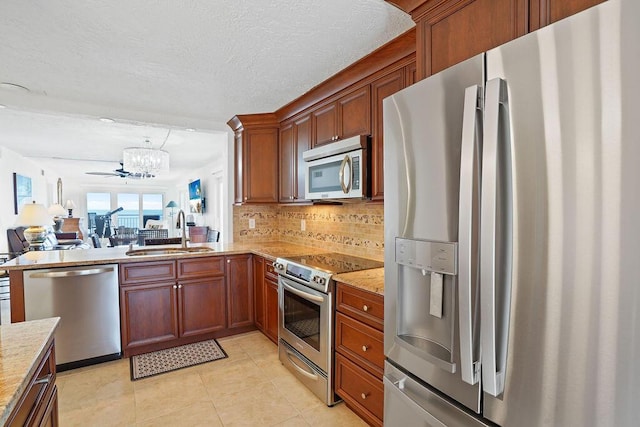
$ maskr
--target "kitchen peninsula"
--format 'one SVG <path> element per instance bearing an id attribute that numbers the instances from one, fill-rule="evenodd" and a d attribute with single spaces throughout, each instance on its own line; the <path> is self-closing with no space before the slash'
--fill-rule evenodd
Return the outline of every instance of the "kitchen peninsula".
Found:
<path id="1" fill-rule="evenodd" d="M 54 334 L 60 318 L 50 318 L 41 320 L 0 326 L 0 364 L 1 368 L 0 395 L 0 425 L 34 425 L 47 424 L 44 420 L 53 421 L 48 425 L 57 425 L 57 390 L 55 384 L 56 377 L 53 346 Z"/>

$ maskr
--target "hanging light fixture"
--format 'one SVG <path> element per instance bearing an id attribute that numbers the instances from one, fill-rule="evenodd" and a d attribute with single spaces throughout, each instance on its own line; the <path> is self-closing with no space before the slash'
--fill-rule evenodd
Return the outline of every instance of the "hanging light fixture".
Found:
<path id="1" fill-rule="evenodd" d="M 138 177 L 143 178 L 151 178 L 169 172 L 169 153 L 161 149 L 165 144 L 166 140 L 159 149 L 153 149 L 150 142 L 147 138 L 143 147 L 133 147 L 125 148 L 123 152 L 123 168 Z M 168 138 L 170 130 L 166 137 Z"/>

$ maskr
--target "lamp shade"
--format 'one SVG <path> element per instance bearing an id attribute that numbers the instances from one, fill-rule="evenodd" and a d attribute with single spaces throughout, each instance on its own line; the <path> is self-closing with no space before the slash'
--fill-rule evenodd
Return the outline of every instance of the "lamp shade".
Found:
<path id="1" fill-rule="evenodd" d="M 166 206 L 166 208 L 174 208 L 178 207 L 178 205 L 175 201 L 171 200 Z"/>
<path id="2" fill-rule="evenodd" d="M 75 203 L 70 199 L 66 201 L 64 207 L 65 209 L 70 210 L 75 209 L 76 207 Z"/>
<path id="3" fill-rule="evenodd" d="M 22 226 L 44 226 L 53 225 L 53 221 L 52 216 L 42 204 L 33 203 L 31 204 L 25 204 L 17 218 L 16 224 Z"/>
<path id="4" fill-rule="evenodd" d="M 48 213 L 52 216 L 61 216 L 66 214 L 67 213 L 64 207 L 60 204 L 57 203 L 52 205 L 48 208 Z"/>

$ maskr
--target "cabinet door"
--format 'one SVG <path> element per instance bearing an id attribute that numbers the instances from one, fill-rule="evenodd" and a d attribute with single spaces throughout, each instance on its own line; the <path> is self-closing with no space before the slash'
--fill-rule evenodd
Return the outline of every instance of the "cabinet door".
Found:
<path id="1" fill-rule="evenodd" d="M 235 203 L 241 203 L 245 200 L 244 187 L 244 181 L 243 177 L 244 171 L 244 155 L 243 136 L 242 132 L 236 132 L 234 138 L 235 166 L 234 176 L 235 192 Z"/>
<path id="2" fill-rule="evenodd" d="M 293 201 L 295 195 L 296 165 L 296 142 L 294 138 L 294 123 L 289 123 L 282 126 L 280 130 L 279 149 L 279 199 L 281 203 L 287 203 Z"/>
<path id="3" fill-rule="evenodd" d="M 255 323 L 259 330 L 264 331 L 265 329 L 265 297 L 264 299 L 265 288 L 264 278 L 265 272 L 265 261 L 263 257 L 253 255 L 253 275 L 254 297 L 254 309 Z"/>
<path id="4" fill-rule="evenodd" d="M 313 142 L 314 146 L 329 143 L 337 139 L 338 133 L 338 119 L 337 104 L 334 102 L 320 108 L 312 113 L 315 140 Z"/>
<path id="5" fill-rule="evenodd" d="M 278 343 L 278 286 L 277 282 L 270 279 L 265 279 L 265 296 L 266 326 L 265 330 L 266 334 L 273 342 Z"/>
<path id="6" fill-rule="evenodd" d="M 528 28 L 528 0 L 444 0 L 417 19 L 417 70 L 419 78 L 427 77 L 455 64 L 525 34 Z"/>
<path id="7" fill-rule="evenodd" d="M 295 121 L 294 132 L 295 150 L 296 148 L 295 161 L 296 159 L 294 176 L 295 181 L 294 202 L 305 202 L 305 170 L 303 157 L 303 153 L 311 148 L 312 129 L 310 114 Z"/>
<path id="8" fill-rule="evenodd" d="M 244 193 L 244 202 L 265 203 L 278 203 L 278 132 L 277 128 L 266 128 L 264 129 L 254 129 L 245 131 L 245 140 L 244 165 L 245 169 L 243 175 L 244 182 L 243 187 Z"/>
<path id="9" fill-rule="evenodd" d="M 371 87 L 373 102 L 373 129 L 371 157 L 372 171 L 372 200 L 383 200 L 384 196 L 384 176 L 383 153 L 384 148 L 383 135 L 383 107 L 382 103 L 384 98 L 397 92 L 404 87 L 405 69 L 402 68 L 371 83 Z"/>
<path id="10" fill-rule="evenodd" d="M 121 287 L 121 318 L 123 347 L 126 349 L 161 342 L 168 341 L 178 338 L 178 321 L 176 297 L 177 291 L 177 286 L 175 282 L 166 282 L 166 283 L 126 286 Z"/>
<path id="11" fill-rule="evenodd" d="M 338 137 L 342 139 L 358 135 L 369 135 L 371 132 L 371 104 L 370 87 L 367 85 L 345 96 L 338 100 L 339 110 L 339 130 Z"/>
<path id="12" fill-rule="evenodd" d="M 225 282 L 224 277 L 214 277 L 178 282 L 179 294 L 178 304 L 179 323 L 180 327 L 179 329 L 181 337 L 208 333 L 223 329 L 226 327 L 226 315 Z"/>
<path id="13" fill-rule="evenodd" d="M 251 255 L 235 255 L 226 257 L 227 302 L 227 322 L 228 328 L 232 328 L 246 326 L 250 326 L 254 324 L 253 307 L 253 297 L 252 274 Z"/>
<path id="14" fill-rule="evenodd" d="M 542 27 L 572 15 L 603 2 L 604 0 L 530 0 L 530 31 L 536 30 Z"/>

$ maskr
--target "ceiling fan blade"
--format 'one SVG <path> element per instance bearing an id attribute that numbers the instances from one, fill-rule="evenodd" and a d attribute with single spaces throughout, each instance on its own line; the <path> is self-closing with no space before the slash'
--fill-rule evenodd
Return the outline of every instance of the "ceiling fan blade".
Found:
<path id="1" fill-rule="evenodd" d="M 85 172 L 85 174 L 100 176 L 121 176 L 121 174 L 113 172 Z"/>

